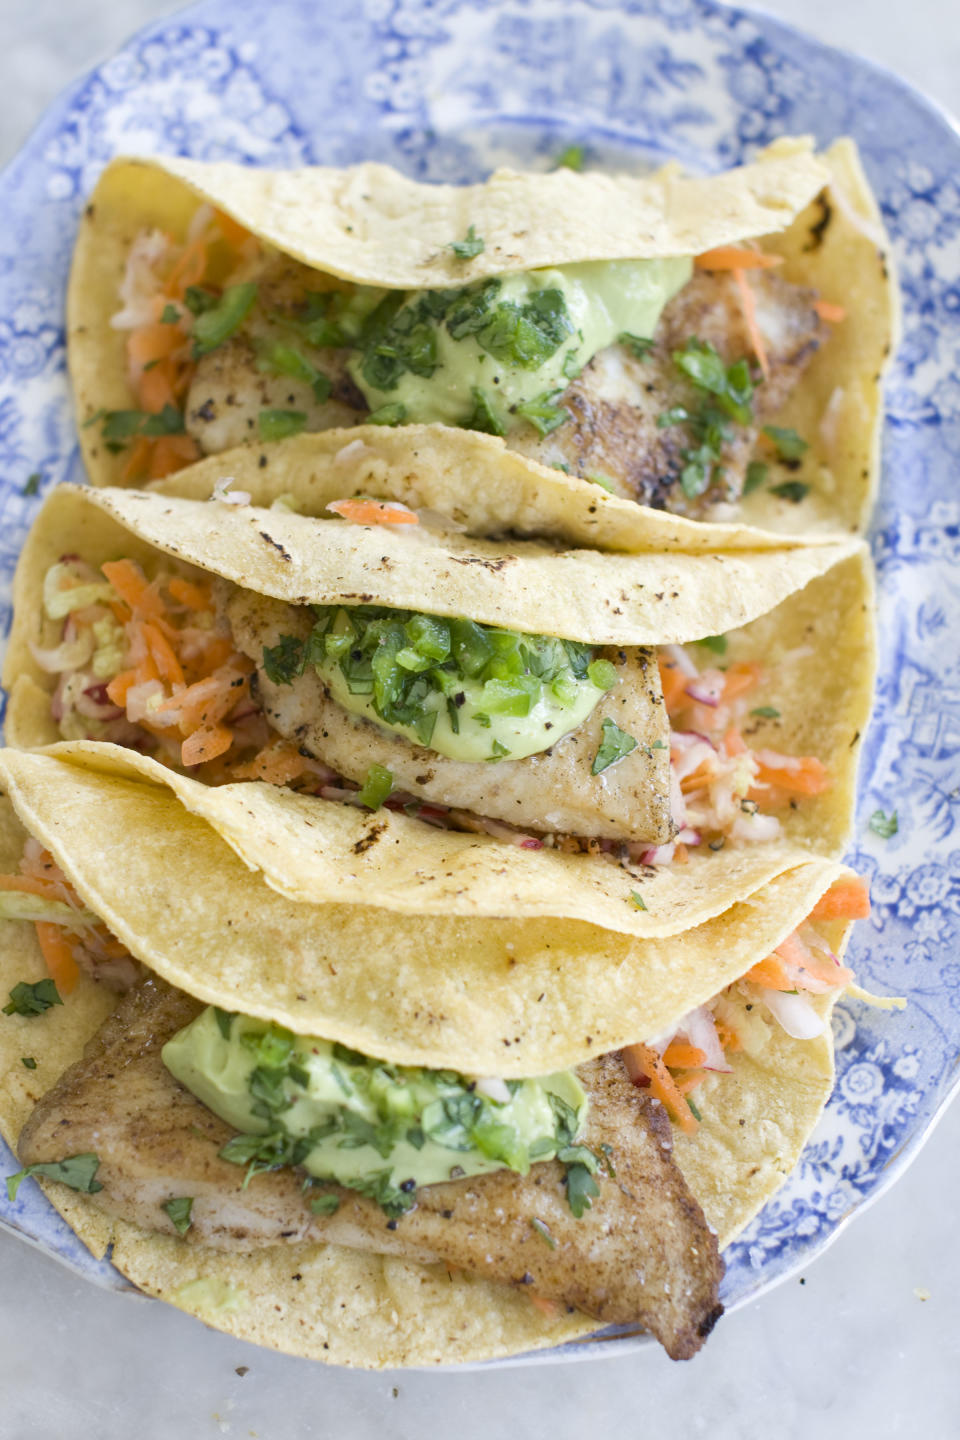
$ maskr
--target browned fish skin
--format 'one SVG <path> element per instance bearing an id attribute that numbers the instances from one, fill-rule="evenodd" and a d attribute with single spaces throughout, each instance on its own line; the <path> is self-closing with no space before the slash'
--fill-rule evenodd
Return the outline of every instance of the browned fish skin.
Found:
<path id="1" fill-rule="evenodd" d="M 193 1196 L 192 1224 L 185 1241 L 243 1251 L 284 1241 L 329 1242 L 429 1263 L 440 1259 L 490 1280 L 528 1287 L 530 1293 L 580 1309 L 602 1323 L 640 1323 L 657 1337 L 674 1359 L 694 1355 L 722 1311 L 716 1295 L 723 1268 L 715 1240 L 671 1156 L 670 1125 L 661 1107 L 631 1085 L 617 1055 L 591 1061 L 578 1072 L 592 1098 L 585 1144 L 608 1147 L 616 1178 L 599 1175 L 600 1195 L 580 1219 L 573 1217 L 566 1200 L 562 1165 L 536 1164 L 526 1178 L 507 1171 L 421 1188 L 415 1210 L 392 1222 L 374 1202 L 339 1187 L 340 1209 L 332 1216 L 314 1216 L 307 1207 L 299 1173 L 288 1169 L 257 1176 L 245 1190 L 243 1169 L 220 1159 L 217 1152 L 233 1132 L 173 1079 L 159 1057 L 162 1044 L 197 1013 L 198 1003 L 151 977 L 124 999 L 76 1063 L 41 1101 L 20 1136 L 19 1155 L 25 1165 L 94 1150 L 102 1160 L 97 1178 L 104 1186 L 91 1203 L 145 1228 L 174 1233 L 162 1203 L 177 1196 Z M 555 1249 L 532 1224 L 534 1218 L 547 1228 Z"/>
<path id="2" fill-rule="evenodd" d="M 718 501 L 734 500 L 739 496 L 759 427 L 777 415 L 828 331 L 813 307 L 818 293 L 789 283 L 770 271 L 752 272 L 749 282 L 754 293 L 757 324 L 765 343 L 770 375 L 754 390 L 754 427 L 731 426 L 732 435 L 721 456 L 724 478 L 703 496 L 689 501 L 678 484 L 683 454 L 693 441 L 685 425 L 658 428 L 658 417 L 678 404 L 697 409 L 702 397 L 679 372 L 671 356 L 693 336 L 714 346 L 727 365 L 754 354 L 735 280 L 730 274 L 700 272 L 666 305 L 654 337 L 656 343 L 642 362 L 619 345 L 599 353 L 558 400 L 574 418 L 543 439 L 528 428 L 510 433 L 508 446 L 547 464 L 569 466 L 570 473 L 587 478 L 604 476 L 619 494 L 652 506 L 695 515 Z"/>

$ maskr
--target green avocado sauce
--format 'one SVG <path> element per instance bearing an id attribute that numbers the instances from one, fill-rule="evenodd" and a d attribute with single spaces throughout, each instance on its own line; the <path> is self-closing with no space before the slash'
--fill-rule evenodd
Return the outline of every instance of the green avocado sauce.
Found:
<path id="1" fill-rule="evenodd" d="M 486 1093 L 457 1072 L 392 1065 L 315 1037 L 297 1035 L 265 1021 L 209 1007 L 162 1047 L 163 1062 L 175 1078 L 239 1133 L 221 1152 L 225 1158 L 263 1170 L 279 1164 L 300 1164 L 314 1179 L 339 1184 L 373 1197 L 392 1215 L 413 1207 L 417 1187 L 508 1168 L 525 1175 L 533 1162 L 561 1157 L 574 1169 L 595 1170 L 595 1157 L 575 1140 L 587 1112 L 587 1096 L 573 1071 L 517 1081 L 479 1082 Z"/>
<path id="2" fill-rule="evenodd" d="M 269 680 L 288 684 L 311 664 L 342 707 L 451 759 L 472 762 L 519 759 L 544 750 L 584 722 L 617 678 L 612 662 L 594 659 L 592 648 L 576 642 L 506 631 L 465 620 L 372 606 L 352 607 L 314 607 L 316 622 L 306 642 L 285 635 L 277 646 L 264 648 L 264 665 Z"/>
<path id="3" fill-rule="evenodd" d="M 567 417 L 563 411 L 551 421 L 549 404 L 599 351 L 614 343 L 621 334 L 652 336 L 664 306 L 692 276 L 692 261 L 685 258 L 599 261 L 494 277 L 461 290 L 391 293 L 369 317 L 348 368 L 373 412 L 400 405 L 403 421 L 464 426 L 501 432 L 525 419 L 547 430 Z"/>

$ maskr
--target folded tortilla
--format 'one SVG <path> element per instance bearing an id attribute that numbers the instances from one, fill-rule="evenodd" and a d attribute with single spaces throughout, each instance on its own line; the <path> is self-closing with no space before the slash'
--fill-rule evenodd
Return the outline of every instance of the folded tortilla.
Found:
<path id="1" fill-rule="evenodd" d="M 831 789 L 785 814 L 785 839 L 819 853 L 838 854 L 847 838 L 860 736 L 867 721 L 873 673 L 872 602 L 868 566 L 858 541 L 754 551 L 633 553 L 567 548 L 582 532 L 578 516 L 564 528 L 559 513 L 551 514 L 553 542 L 495 540 L 454 530 L 356 525 L 316 515 L 129 491 L 64 487 L 52 491 L 25 546 L 15 580 L 15 616 L 3 678 L 11 696 L 7 719 L 7 740 L 18 747 L 50 744 L 60 738 L 49 710 L 54 678 L 38 666 L 29 646 L 44 643 L 43 579 L 49 566 L 69 551 L 95 564 L 126 554 L 154 570 L 159 552 L 226 579 L 252 594 L 298 605 L 339 601 L 405 606 L 579 640 L 636 645 L 687 641 L 741 627 L 729 658 L 761 658 L 769 670 L 768 693 L 758 697 L 778 714 L 772 724 L 757 717 L 758 742 L 819 757 L 832 775 Z M 632 700 L 643 713 L 629 730 L 644 741 L 613 775 L 628 786 L 650 842 L 670 838 L 656 827 L 668 819 L 667 719 L 653 666 L 649 682 Z M 291 503 L 321 511 L 333 479 L 312 486 L 304 468 L 289 472 Z M 472 515 L 462 489 L 433 483 L 429 497 L 446 502 L 439 519 Z M 393 499 L 414 500 L 422 493 L 398 462 L 383 473 Z M 732 876 L 722 901 L 739 892 L 743 862 L 710 855 L 711 877 Z M 581 811 L 606 815 L 598 781 L 585 768 Z M 477 787 L 505 772 L 529 762 L 475 768 Z M 528 522 L 535 527 L 540 497 L 536 478 L 528 476 Z M 250 492 L 252 501 L 268 499 L 278 479 L 274 475 Z M 574 833 L 616 833 L 582 818 Z M 477 530 L 496 523 L 490 509 L 479 506 Z M 460 803 L 482 815 L 505 812 L 485 809 L 481 797 Z M 619 876 L 608 892 L 622 905 Z M 710 880 L 687 882 L 706 893 Z M 523 865 L 519 853 L 505 863 Z"/>
<path id="2" fill-rule="evenodd" d="M 0 781 L 10 800 L 0 806 L 0 866 L 14 869 L 27 832 L 49 847 L 82 898 L 151 970 L 201 1000 L 267 1016 L 304 1033 L 324 1033 L 384 1058 L 480 1073 L 535 1074 L 614 1047 L 625 1006 L 634 1038 L 661 1030 L 668 1011 L 676 1017 L 732 981 L 795 927 L 843 869 L 817 860 L 798 867 L 719 919 L 669 942 L 597 939 L 589 925 L 411 920 L 367 907 L 307 906 L 280 898 L 247 871 L 218 836 L 164 788 L 93 773 L 65 759 L 0 751 Z M 446 1363 L 498 1356 L 560 1343 L 597 1328 L 583 1315 L 544 1316 L 516 1291 L 447 1270 L 318 1244 L 266 1248 L 249 1255 L 224 1254 L 109 1219 L 86 1197 L 44 1181 L 51 1199 L 96 1256 L 112 1246 L 112 1262 L 136 1284 L 238 1337 L 330 1362 L 370 1367 Z M 726 1244 L 789 1172 L 830 1091 L 833 1070 L 829 1034 L 801 1043 L 774 1030 L 761 1052 L 733 1056 L 734 1071 L 703 1086 L 703 1145 L 677 1145 L 680 1168 Z M 65 1004 L 31 1020 L 11 1015 L 0 1029 L 0 1061 L 8 1078 L 0 1099 L 0 1129 L 12 1144 L 37 1101 L 97 1030 L 115 1001 L 84 976 Z M 0 986 L 42 978 L 45 969 L 28 923 L 3 925 Z M 833 921 L 822 929 L 835 952 L 842 948 L 846 926 Z M 374 973 L 381 950 L 392 954 L 388 986 Z M 35 1055 L 36 1071 L 18 1065 L 22 1053 Z M 556 1030 L 568 1036 L 558 1051 Z"/>
<path id="3" fill-rule="evenodd" d="M 778 423 L 798 426 L 809 445 L 795 483 L 810 490 L 802 501 L 760 490 L 743 498 L 738 511 L 746 521 L 789 532 L 863 528 L 875 485 L 882 374 L 897 336 L 896 301 L 881 218 L 851 141 L 841 139 L 822 158 L 812 155 L 809 141 L 782 139 L 747 166 L 702 179 L 684 178 L 672 166 L 651 176 L 497 171 L 484 185 L 464 187 L 415 183 L 384 166 L 367 164 L 340 171 L 324 168 L 279 172 L 161 157 L 117 159 L 104 171 L 81 222 L 68 293 L 69 361 L 86 470 L 94 485 L 119 484 L 126 458 L 109 450 L 92 421 L 101 411 L 128 410 L 134 402 L 127 375 L 124 333 L 111 327 L 130 244 L 139 232 L 155 227 L 181 241 L 200 200 L 210 202 L 280 251 L 331 277 L 389 288 L 449 287 L 508 272 L 592 260 L 689 256 L 753 237 L 784 257 L 783 278 L 815 290 L 848 313 L 802 379 Z M 466 264 L 452 254 L 449 243 L 470 225 L 485 238 L 485 249 Z M 568 487 L 573 496 L 593 494 L 591 483 L 573 478 Z"/>

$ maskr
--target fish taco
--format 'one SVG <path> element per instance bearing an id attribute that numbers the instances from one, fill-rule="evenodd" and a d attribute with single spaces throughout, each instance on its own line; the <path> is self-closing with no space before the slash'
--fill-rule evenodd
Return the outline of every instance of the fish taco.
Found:
<path id="1" fill-rule="evenodd" d="M 504 864 L 523 912 L 596 916 L 619 930 L 638 876 L 659 886 L 673 927 L 685 901 L 703 918 L 768 880 L 801 852 L 838 855 L 846 841 L 857 759 L 873 679 L 870 575 L 858 542 L 751 551 L 637 554 L 468 535 L 442 513 L 423 517 L 401 501 L 343 500 L 324 519 L 290 510 L 310 491 L 289 492 L 281 508 L 250 503 L 271 493 L 237 496 L 241 504 L 62 486 L 48 500 L 21 558 L 4 682 L 10 690 L 7 739 L 17 746 L 103 741 L 127 747 L 215 788 L 181 785 L 180 794 L 274 884 L 308 900 L 350 897 L 372 883 L 386 906 L 497 913 Z M 356 510 L 403 517 L 404 524 L 350 523 Z M 285 787 L 282 805 L 263 794 L 270 783 Z M 412 877 L 395 855 L 416 855 Z"/>
<path id="2" fill-rule="evenodd" d="M 835 862 L 809 860 L 724 915 L 665 944 L 592 933 L 590 924 L 411 919 L 364 906 L 311 906 L 282 897 L 251 875 L 218 835 L 163 786 L 94 771 L 74 759 L 3 751 L 0 916 L 5 1085 L 0 1126 L 24 1164 L 8 1191 L 35 1176 L 83 1240 L 139 1285 L 224 1330 L 295 1354 L 366 1367 L 475 1360 L 555 1344 L 614 1322 L 644 1326 L 678 1359 L 696 1352 L 720 1312 L 718 1253 L 790 1171 L 832 1085 L 829 1006 L 852 978 L 840 959 L 851 919 L 866 912 L 865 887 Z M 396 967 L 391 986 L 370 971 L 381 953 Z"/>
<path id="3" fill-rule="evenodd" d="M 68 295 L 69 357 L 86 468 L 94 484 L 140 484 L 246 442 L 256 448 L 300 433 L 367 425 L 464 427 L 571 476 L 573 493 L 592 483 L 634 501 L 698 519 L 741 518 L 785 532 L 863 528 L 875 483 L 882 375 L 896 334 L 895 296 L 880 215 L 849 139 L 815 157 L 808 141 L 783 139 L 746 165 L 713 177 L 685 178 L 673 166 L 649 176 L 497 171 L 485 184 L 464 187 L 413 182 L 381 164 L 278 172 L 167 157 L 116 159 L 102 175 L 81 223 Z"/>

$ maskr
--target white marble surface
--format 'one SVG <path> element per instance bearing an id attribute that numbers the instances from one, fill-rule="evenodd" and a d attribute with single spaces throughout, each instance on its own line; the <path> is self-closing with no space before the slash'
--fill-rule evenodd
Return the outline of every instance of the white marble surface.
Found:
<path id="1" fill-rule="evenodd" d="M 0 1440 L 171 1440 L 231 1435 L 239 1440 L 298 1440 L 335 1435 L 343 1440 L 457 1437 L 463 1440 L 550 1436 L 552 1440 L 658 1431 L 721 1440 L 822 1440 L 918 1436 L 931 1440 L 960 1436 L 960 1249 L 953 1230 L 960 1176 L 960 1104 L 946 1115 L 910 1171 L 868 1211 L 859 1215 L 809 1273 L 723 1321 L 703 1353 L 687 1365 L 673 1365 L 653 1348 L 635 1356 L 501 1372 L 383 1375 L 331 1371 L 261 1351 L 216 1334 L 170 1308 L 99 1291 L 3 1232 L 0 1240 Z M 56 92 L 141 25 L 178 7 L 157 0 L 0 0 L 0 164 L 10 157 Z M 769 0 L 766 10 L 896 70 L 947 108 L 960 111 L 960 24 L 953 0 Z"/>

